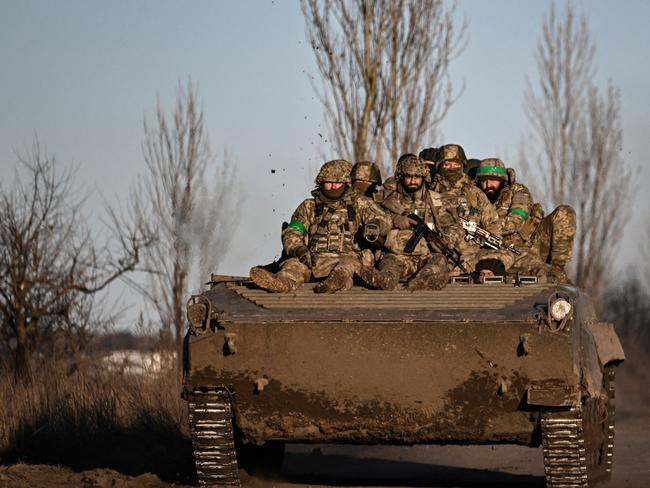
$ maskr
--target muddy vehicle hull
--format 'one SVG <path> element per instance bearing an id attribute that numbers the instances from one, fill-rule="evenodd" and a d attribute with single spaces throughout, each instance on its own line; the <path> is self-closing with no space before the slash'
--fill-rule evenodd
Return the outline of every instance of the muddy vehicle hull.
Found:
<path id="1" fill-rule="evenodd" d="M 606 471 L 608 425 L 601 422 L 614 416 L 608 397 L 607 368 L 623 359 L 611 334 L 601 331 L 609 326 L 597 321 L 586 298 L 573 287 L 493 285 L 451 285 L 440 291 L 425 292 L 352 290 L 334 295 L 316 295 L 308 284 L 292 294 L 274 295 L 253 288 L 247 282 L 220 283 L 200 296 L 203 307 L 194 306 L 195 312 L 205 309 L 205 316 L 187 337 L 185 352 L 185 392 L 189 399 L 194 394 L 220 395 L 225 426 L 232 418 L 233 438 L 229 460 L 237 454 L 237 446 L 291 442 L 393 444 L 480 444 L 503 443 L 537 446 L 544 443 L 547 465 L 560 455 L 586 459 L 586 448 L 573 440 L 577 428 L 582 436 L 582 407 L 585 398 L 599 398 L 602 404 L 593 415 L 600 415 L 592 444 L 598 444 L 598 463 Z M 548 316 L 549 298 L 559 293 L 573 304 L 572 316 L 559 323 Z M 580 474 L 568 474 L 587 486 L 586 467 L 579 467 Z M 566 462 L 559 469 L 564 480 Z M 566 486 L 550 480 L 548 486 Z"/>

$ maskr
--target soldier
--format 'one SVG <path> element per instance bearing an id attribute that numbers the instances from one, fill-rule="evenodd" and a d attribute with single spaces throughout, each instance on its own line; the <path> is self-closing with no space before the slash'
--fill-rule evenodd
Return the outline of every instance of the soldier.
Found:
<path id="1" fill-rule="evenodd" d="M 401 279 L 409 279 L 407 286 L 408 290 L 437 289 L 443 288 L 448 281 L 450 267 L 444 255 L 439 252 L 433 252 L 428 242 L 421 236 L 417 238 L 412 227 L 415 223 L 407 216 L 414 214 L 421 218 L 427 226 L 444 233 L 451 248 L 464 238 L 464 231 L 455 221 L 452 214 L 444 207 L 441 195 L 428 189 L 427 184 L 430 180 L 430 173 L 426 164 L 417 156 L 404 158 L 398 163 L 395 177 L 397 184 L 396 190 L 384 200 L 383 206 L 391 212 L 394 228 L 388 234 L 385 245 L 388 252 L 379 263 L 379 269 L 367 266 L 362 266 L 358 273 L 364 282 L 373 287 L 389 290 L 393 290 Z"/>
<path id="2" fill-rule="evenodd" d="M 446 206 L 456 211 L 466 219 L 473 221 L 478 225 L 495 235 L 499 235 L 499 222 L 497 213 L 482 191 L 476 187 L 474 183 L 464 171 L 467 161 L 463 148 L 456 144 L 450 144 L 439 147 L 436 157 L 436 174 L 433 181 L 432 190 L 442 194 Z M 459 246 L 465 265 L 465 271 L 458 268 L 452 271 L 454 275 L 473 271 L 474 265 L 481 259 L 482 251 L 476 243 L 471 241 L 462 241 Z M 504 254 L 499 251 L 495 251 L 497 255 Z"/>
<path id="3" fill-rule="evenodd" d="M 383 184 L 383 200 L 387 197 L 397 189 L 397 182 L 394 175 L 388 177 Z M 416 157 L 415 154 L 409 153 L 403 153 L 398 159 L 397 164 L 398 166 L 402 160 L 409 158 Z"/>
<path id="4" fill-rule="evenodd" d="M 444 198 L 448 199 L 450 206 L 456 208 L 460 207 L 462 212 L 466 213 L 465 217 L 476 222 L 480 226 L 493 233 L 498 234 L 499 229 L 498 216 L 494 208 L 490 203 L 484 193 L 478 189 L 470 178 L 464 173 L 464 169 L 467 165 L 467 160 L 463 148 L 456 144 L 450 144 L 439 147 L 436 161 L 437 173 L 433 181 L 432 189 L 437 192 L 443 194 Z"/>
<path id="5" fill-rule="evenodd" d="M 422 150 L 418 155 L 419 158 L 423 160 L 423 162 L 430 168 L 431 182 L 435 178 L 436 170 L 436 161 L 438 149 L 434 147 L 430 147 Z"/>
<path id="6" fill-rule="evenodd" d="M 251 280 L 264 289 L 274 292 L 290 292 L 312 277 L 320 281 L 314 291 L 331 293 L 352 287 L 353 274 L 361 266 L 358 230 L 362 229 L 363 236 L 369 240 L 377 239 L 381 235 L 386 235 L 391 226 L 390 217 L 370 198 L 360 195 L 351 188 L 350 163 L 344 160 L 332 160 L 322 166 L 315 180 L 317 188 L 312 192 L 312 197 L 302 202 L 293 214 L 291 221 L 282 233 L 283 247 L 289 259 L 282 263 L 279 273 L 272 273 L 261 267 L 253 267 L 250 272 Z"/>
<path id="7" fill-rule="evenodd" d="M 544 217 L 541 205 L 533 202 L 531 194 L 526 186 L 515 181 L 514 170 L 507 168 L 500 159 L 491 158 L 481 161 L 477 174 L 477 183 L 491 202 L 495 206 L 501 221 L 501 234 L 506 244 L 511 244 L 530 250 L 545 263 L 551 266 L 550 270 L 554 277 L 561 281 L 568 282 L 566 267 L 572 255 L 573 242 L 576 234 L 576 216 L 572 207 L 565 205 L 558 206 L 549 216 Z"/>
<path id="8" fill-rule="evenodd" d="M 378 188 L 382 183 L 382 179 L 380 170 L 376 163 L 369 161 L 359 161 L 352 166 L 351 174 L 352 186 L 362 195 L 364 195 L 380 203 L 384 192 Z"/>

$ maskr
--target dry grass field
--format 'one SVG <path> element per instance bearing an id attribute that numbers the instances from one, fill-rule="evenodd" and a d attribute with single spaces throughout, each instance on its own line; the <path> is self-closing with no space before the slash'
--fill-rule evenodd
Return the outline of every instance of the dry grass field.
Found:
<path id="1" fill-rule="evenodd" d="M 151 377 L 109 371 L 98 365 L 68 374 L 65 365 L 51 362 L 36 365 L 31 382 L 15 383 L 9 371 L 3 371 L 0 378 L 0 462 L 4 465 L 19 463 L 65 466 L 76 472 L 95 468 L 110 469 L 126 475 L 153 473 L 162 480 L 171 483 L 193 483 L 195 479 L 191 445 L 186 433 L 186 407 L 180 396 L 180 380 L 175 373 Z"/>

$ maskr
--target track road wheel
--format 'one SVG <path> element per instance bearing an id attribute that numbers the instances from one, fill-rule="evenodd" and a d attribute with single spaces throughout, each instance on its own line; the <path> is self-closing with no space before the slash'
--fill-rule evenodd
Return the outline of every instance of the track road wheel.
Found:
<path id="1" fill-rule="evenodd" d="M 614 410 L 613 406 L 614 386 L 614 377 L 613 368 L 607 367 L 604 376 L 605 395 L 597 398 L 585 398 L 581 404 L 569 410 L 558 410 L 542 412 L 541 425 L 547 488 L 584 488 L 593 487 L 599 481 L 606 479 L 611 475 L 614 432 Z"/>
<path id="2" fill-rule="evenodd" d="M 223 389 L 216 389 L 207 391 L 197 390 L 189 394 L 188 402 L 190 426 L 198 479 L 200 486 L 240 486 L 237 464 L 232 422 L 232 413 L 229 393 Z"/>

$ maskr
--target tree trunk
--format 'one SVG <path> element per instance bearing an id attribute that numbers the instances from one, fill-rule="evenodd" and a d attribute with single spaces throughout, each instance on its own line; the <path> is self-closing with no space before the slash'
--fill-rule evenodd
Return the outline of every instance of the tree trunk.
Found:
<path id="1" fill-rule="evenodd" d="M 16 379 L 22 380 L 30 377 L 30 366 L 29 361 L 30 357 L 27 331 L 26 327 L 25 318 L 20 316 L 16 318 L 16 338 L 17 340 L 15 356 L 15 373 Z"/>

